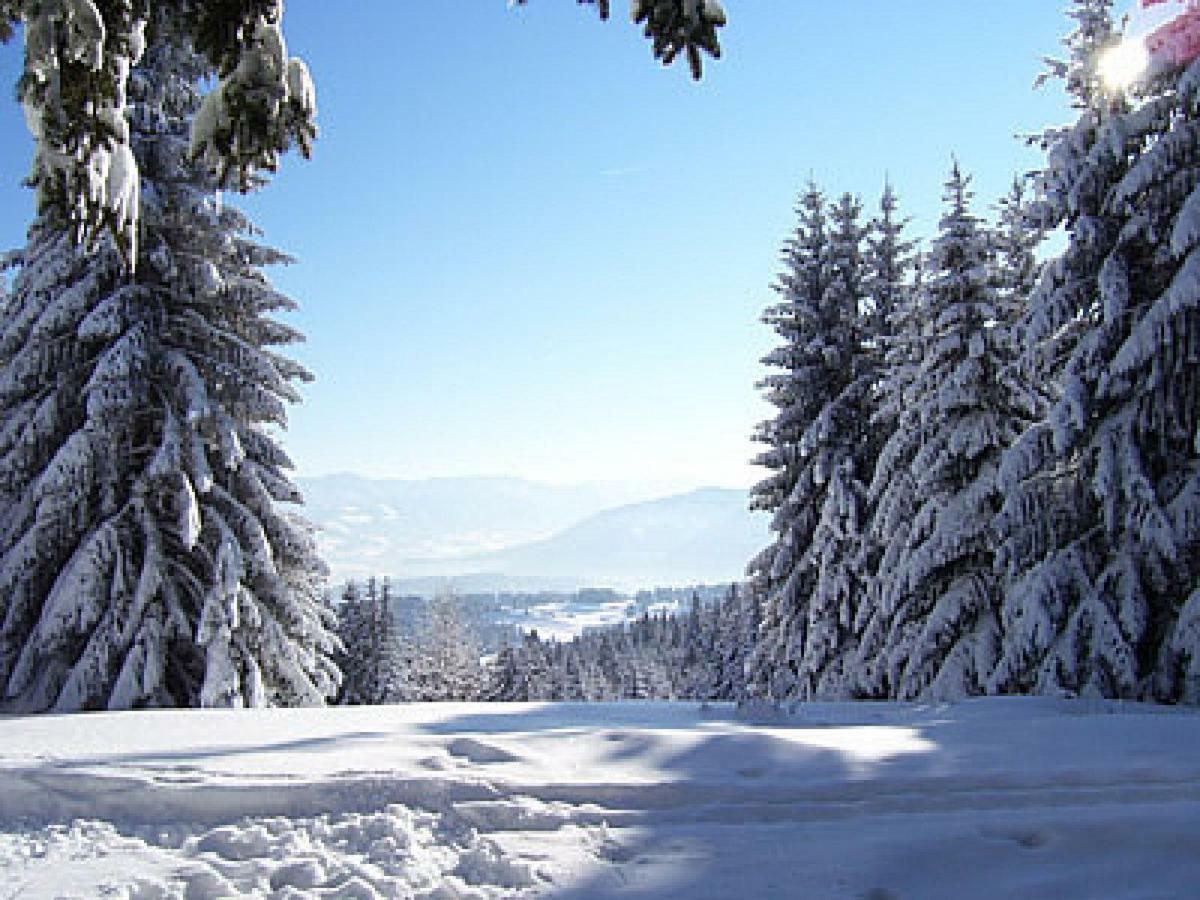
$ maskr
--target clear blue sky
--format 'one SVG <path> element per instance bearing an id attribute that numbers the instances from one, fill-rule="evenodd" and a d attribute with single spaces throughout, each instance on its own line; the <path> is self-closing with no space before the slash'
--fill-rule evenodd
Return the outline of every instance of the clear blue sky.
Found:
<path id="1" fill-rule="evenodd" d="M 293 413 L 286 444 L 304 475 L 348 470 L 378 476 L 508 474 L 555 481 L 631 479 L 665 485 L 746 484 L 753 480 L 751 430 L 768 412 L 754 387 L 773 335 L 757 321 L 778 268 L 778 247 L 792 226 L 794 197 L 811 174 L 832 193 L 851 189 L 872 207 L 889 173 L 919 234 L 932 230 L 952 152 L 975 174 L 981 212 L 1039 157 L 1012 137 L 1071 117 L 1057 86 L 1035 93 L 1031 83 L 1067 28 L 1062 2 L 950 0 L 825 2 L 726 0 L 725 56 L 695 85 L 682 66 L 661 70 L 619 0 L 607 25 L 571 0 L 532 0 L 528 7 L 509 10 L 503 0 L 441 2 L 287 0 L 286 30 L 291 52 L 305 56 L 317 80 L 323 133 L 311 163 L 290 157 L 270 188 L 246 204 L 270 241 L 300 260 L 274 277 L 303 304 L 293 321 L 310 339 L 297 353 L 319 378 Z M 20 185 L 30 148 L 16 104 L 0 105 L 0 246 L 20 244 L 32 202 Z M 0 48 L 0 81 L 12 85 L 19 62 L 19 46 Z"/>

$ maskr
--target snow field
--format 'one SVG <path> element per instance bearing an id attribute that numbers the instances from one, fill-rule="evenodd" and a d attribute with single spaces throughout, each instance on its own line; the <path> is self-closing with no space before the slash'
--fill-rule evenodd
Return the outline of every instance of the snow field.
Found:
<path id="1" fill-rule="evenodd" d="M 418 704 L 391 707 L 223 712 L 161 712 L 5 719 L 0 726 L 0 898 L 482 898 L 534 897 L 773 898 L 1178 898 L 1191 896 L 1200 876 L 1200 716 L 1193 711 L 1128 704 L 991 698 L 957 705 L 812 704 L 791 715 L 663 703 L 569 704 Z"/>

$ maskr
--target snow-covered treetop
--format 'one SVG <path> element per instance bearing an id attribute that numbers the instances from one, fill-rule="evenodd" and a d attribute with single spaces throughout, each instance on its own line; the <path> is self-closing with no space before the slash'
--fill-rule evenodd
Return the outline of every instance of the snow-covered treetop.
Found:
<path id="1" fill-rule="evenodd" d="M 945 287 L 953 294 L 959 294 L 965 285 L 987 277 L 988 249 L 982 234 L 980 219 L 969 210 L 973 194 L 970 185 L 971 178 L 964 174 L 957 160 L 954 160 L 951 172 L 945 186 L 944 199 L 946 207 L 939 223 L 939 235 L 932 243 L 928 263 L 935 274 L 929 279 L 928 288 L 935 290 Z"/>
<path id="2" fill-rule="evenodd" d="M 1075 29 L 1063 39 L 1063 44 L 1068 53 L 1068 59 L 1045 59 L 1048 69 L 1038 80 L 1039 85 L 1052 78 L 1064 79 L 1067 89 L 1078 108 L 1087 109 L 1098 106 L 1106 93 L 1098 65 L 1099 58 L 1104 51 L 1119 42 L 1119 34 L 1114 23 L 1113 0 L 1074 0 L 1067 14 L 1075 23 Z"/>
<path id="3" fill-rule="evenodd" d="M 72 225 L 78 241 L 107 229 L 114 235 L 127 261 L 136 259 L 139 172 L 128 140 L 127 93 L 129 74 L 146 47 L 150 0 L 0 0 L 0 38 L 11 37 L 13 24 L 24 25 L 25 61 L 17 91 L 36 145 L 30 180 L 37 190 L 39 207 Z M 288 58 L 282 35 L 283 0 L 171 0 L 152 8 L 173 23 L 178 23 L 218 79 L 202 116 L 197 119 L 193 148 L 219 172 L 223 181 L 245 189 L 256 171 L 275 168 L 280 154 L 295 144 L 306 156 L 316 135 L 314 91 L 303 62 Z"/>
<path id="4" fill-rule="evenodd" d="M 889 180 L 885 185 L 879 204 L 879 213 L 872 219 L 865 240 L 868 259 L 866 290 L 870 313 L 876 333 L 883 334 L 889 328 L 905 293 L 905 281 L 914 265 L 916 241 L 903 238 L 904 231 L 910 222 L 908 218 L 898 216 L 899 202 L 895 191 Z"/>

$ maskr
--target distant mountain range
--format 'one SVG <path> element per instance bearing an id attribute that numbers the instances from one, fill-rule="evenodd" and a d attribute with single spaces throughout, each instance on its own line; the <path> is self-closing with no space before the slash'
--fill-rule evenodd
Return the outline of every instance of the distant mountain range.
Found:
<path id="1" fill-rule="evenodd" d="M 585 586 L 644 587 L 729 581 L 740 578 L 746 562 L 766 541 L 766 516 L 748 513 L 744 490 L 709 488 L 647 501 L 641 488 L 616 484 L 556 486 L 509 478 L 448 478 L 419 481 L 375 480 L 347 474 L 299 480 L 306 497 L 306 514 L 319 526 L 322 550 L 336 580 L 373 574 L 392 576 L 413 583 L 452 579 L 459 590 L 564 589 Z"/>
<path id="2" fill-rule="evenodd" d="M 747 562 L 766 541 L 765 518 L 748 513 L 744 491 L 708 488 L 657 500 L 621 506 L 594 514 L 548 539 L 455 561 L 462 571 L 580 578 L 583 584 L 600 586 L 643 587 L 662 585 L 730 582 L 741 578 Z"/>

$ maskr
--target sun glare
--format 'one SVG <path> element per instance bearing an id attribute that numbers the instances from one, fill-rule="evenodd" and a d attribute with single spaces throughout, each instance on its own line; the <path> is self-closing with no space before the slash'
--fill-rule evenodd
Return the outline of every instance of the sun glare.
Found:
<path id="1" fill-rule="evenodd" d="M 1121 43 L 1105 52 L 1100 61 L 1100 73 L 1106 87 L 1114 91 L 1125 91 L 1139 80 L 1149 67 L 1149 55 L 1144 43 L 1139 40 L 1129 40 Z"/>

